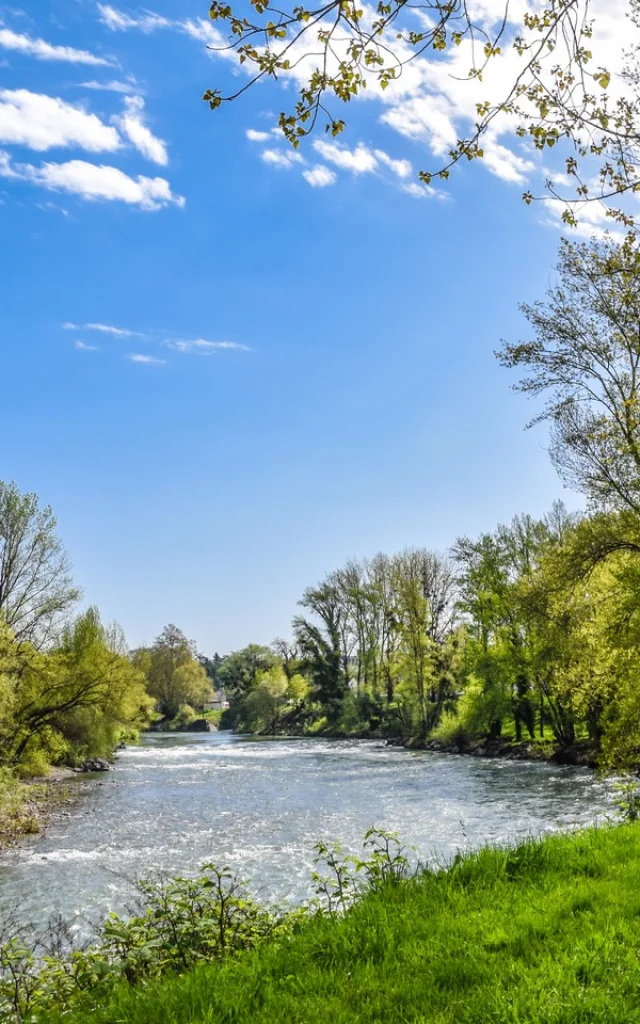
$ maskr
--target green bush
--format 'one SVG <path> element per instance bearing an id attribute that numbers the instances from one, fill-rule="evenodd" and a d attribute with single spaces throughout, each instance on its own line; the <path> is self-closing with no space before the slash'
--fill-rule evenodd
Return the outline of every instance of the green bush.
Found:
<path id="1" fill-rule="evenodd" d="M 23 805 L 24 799 L 24 788 L 9 767 L 0 767 L 0 829 L 8 826 L 11 821 L 15 820 Z"/>
<path id="2" fill-rule="evenodd" d="M 79 1001 L 89 996 L 92 1001 L 104 997 L 120 982 L 135 986 L 169 973 L 182 973 L 204 963 L 234 958 L 268 940 L 277 941 L 291 937 L 300 923 L 312 917 L 340 915 L 356 898 L 406 876 L 409 864 L 395 834 L 369 829 L 364 838 L 362 859 L 343 854 L 338 844 L 317 843 L 315 864 L 323 869 L 312 874 L 315 897 L 308 905 L 285 911 L 262 907 L 249 895 L 244 882 L 238 881 L 227 867 L 220 868 L 211 863 L 202 865 L 199 877 L 140 881 L 137 886 L 141 910 L 127 920 L 113 913 L 107 917 L 93 946 L 60 953 L 61 939 L 68 940 L 72 932 L 60 927 L 43 942 L 56 950 L 55 955 L 38 955 L 38 947 L 16 934 L 0 945 L 0 1020 L 28 1024 L 38 1019 L 45 1021 L 54 1010 L 65 1014 Z"/>
<path id="3" fill-rule="evenodd" d="M 445 712 L 442 717 L 440 722 L 436 729 L 431 733 L 431 738 L 435 739 L 444 744 L 460 748 L 466 747 L 472 738 L 470 731 L 465 724 L 455 712 Z"/>
<path id="4" fill-rule="evenodd" d="M 197 719 L 197 715 L 194 709 L 190 705 L 184 704 L 180 706 L 178 711 L 172 720 L 168 724 L 168 728 L 172 730 L 182 729 Z"/>

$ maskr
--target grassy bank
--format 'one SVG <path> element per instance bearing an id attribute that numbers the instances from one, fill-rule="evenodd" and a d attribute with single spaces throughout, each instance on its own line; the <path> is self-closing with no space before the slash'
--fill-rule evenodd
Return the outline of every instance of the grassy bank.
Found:
<path id="1" fill-rule="evenodd" d="M 33 834 L 40 830 L 46 798 L 42 787 L 19 780 L 9 769 L 0 768 L 0 849 L 26 835 Z"/>
<path id="2" fill-rule="evenodd" d="M 31 779 L 20 779 L 8 769 L 0 767 L 0 850 L 29 835 L 37 834 L 43 830 L 52 813 L 72 800 L 68 787 L 63 783 L 72 774 L 64 769 L 51 769 L 49 778 Z"/>
<path id="3" fill-rule="evenodd" d="M 631 824 L 528 843 L 510 852 L 487 850 L 462 859 L 448 871 L 390 885 L 365 897 L 343 917 L 316 917 L 302 923 L 290 939 L 265 944 L 233 961 L 202 966 L 181 976 L 168 976 L 138 991 L 121 984 L 99 1006 L 64 1015 L 65 1024 L 317 1024 L 487 1024 L 601 1024 L 629 1024 L 640 1021 L 640 824 Z M 63 1018 L 47 1013 L 47 1024 L 61 1024 Z"/>

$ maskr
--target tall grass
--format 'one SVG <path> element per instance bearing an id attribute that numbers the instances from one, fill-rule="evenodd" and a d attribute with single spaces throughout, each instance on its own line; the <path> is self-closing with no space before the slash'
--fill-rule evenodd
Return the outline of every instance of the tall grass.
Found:
<path id="1" fill-rule="evenodd" d="M 20 782 L 9 768 L 0 766 L 0 846 L 5 842 L 10 841 L 19 836 L 37 831 L 38 823 L 30 803 L 31 788 Z"/>
<path id="2" fill-rule="evenodd" d="M 268 942 L 234 960 L 200 966 L 181 975 L 165 977 L 140 990 L 120 983 L 100 1006 L 85 1004 L 71 1015 L 47 1014 L 47 1024 L 407 1024 L 638 1024 L 640 1017 L 640 823 L 527 842 L 513 850 L 486 849 L 457 859 L 449 869 L 404 880 L 386 879 L 340 916 L 315 915 L 301 923 L 287 937 Z"/>

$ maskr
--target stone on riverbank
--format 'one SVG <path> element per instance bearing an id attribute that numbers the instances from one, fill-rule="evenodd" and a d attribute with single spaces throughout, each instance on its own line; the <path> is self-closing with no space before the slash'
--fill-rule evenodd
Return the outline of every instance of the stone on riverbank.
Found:
<path id="1" fill-rule="evenodd" d="M 73 769 L 74 772 L 79 773 L 106 772 L 112 770 L 113 765 L 103 758 L 88 758 Z"/>

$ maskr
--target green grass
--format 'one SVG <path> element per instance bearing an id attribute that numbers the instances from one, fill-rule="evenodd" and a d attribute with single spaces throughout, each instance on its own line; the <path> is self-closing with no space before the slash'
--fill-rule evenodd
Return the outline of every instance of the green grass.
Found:
<path id="1" fill-rule="evenodd" d="M 173 976 L 139 991 L 120 986 L 103 1006 L 64 1016 L 64 1024 L 347 1024 L 624 1024 L 640 1021 L 640 825 L 633 824 L 528 843 L 512 851 L 483 850 L 437 876 L 427 875 L 367 896 L 341 919 L 315 918 L 302 925 L 293 937 L 279 945 L 266 945 L 234 961 L 202 967 L 183 976 Z M 54 1019 L 49 1013 L 46 1024 L 62 1024 Z"/>

